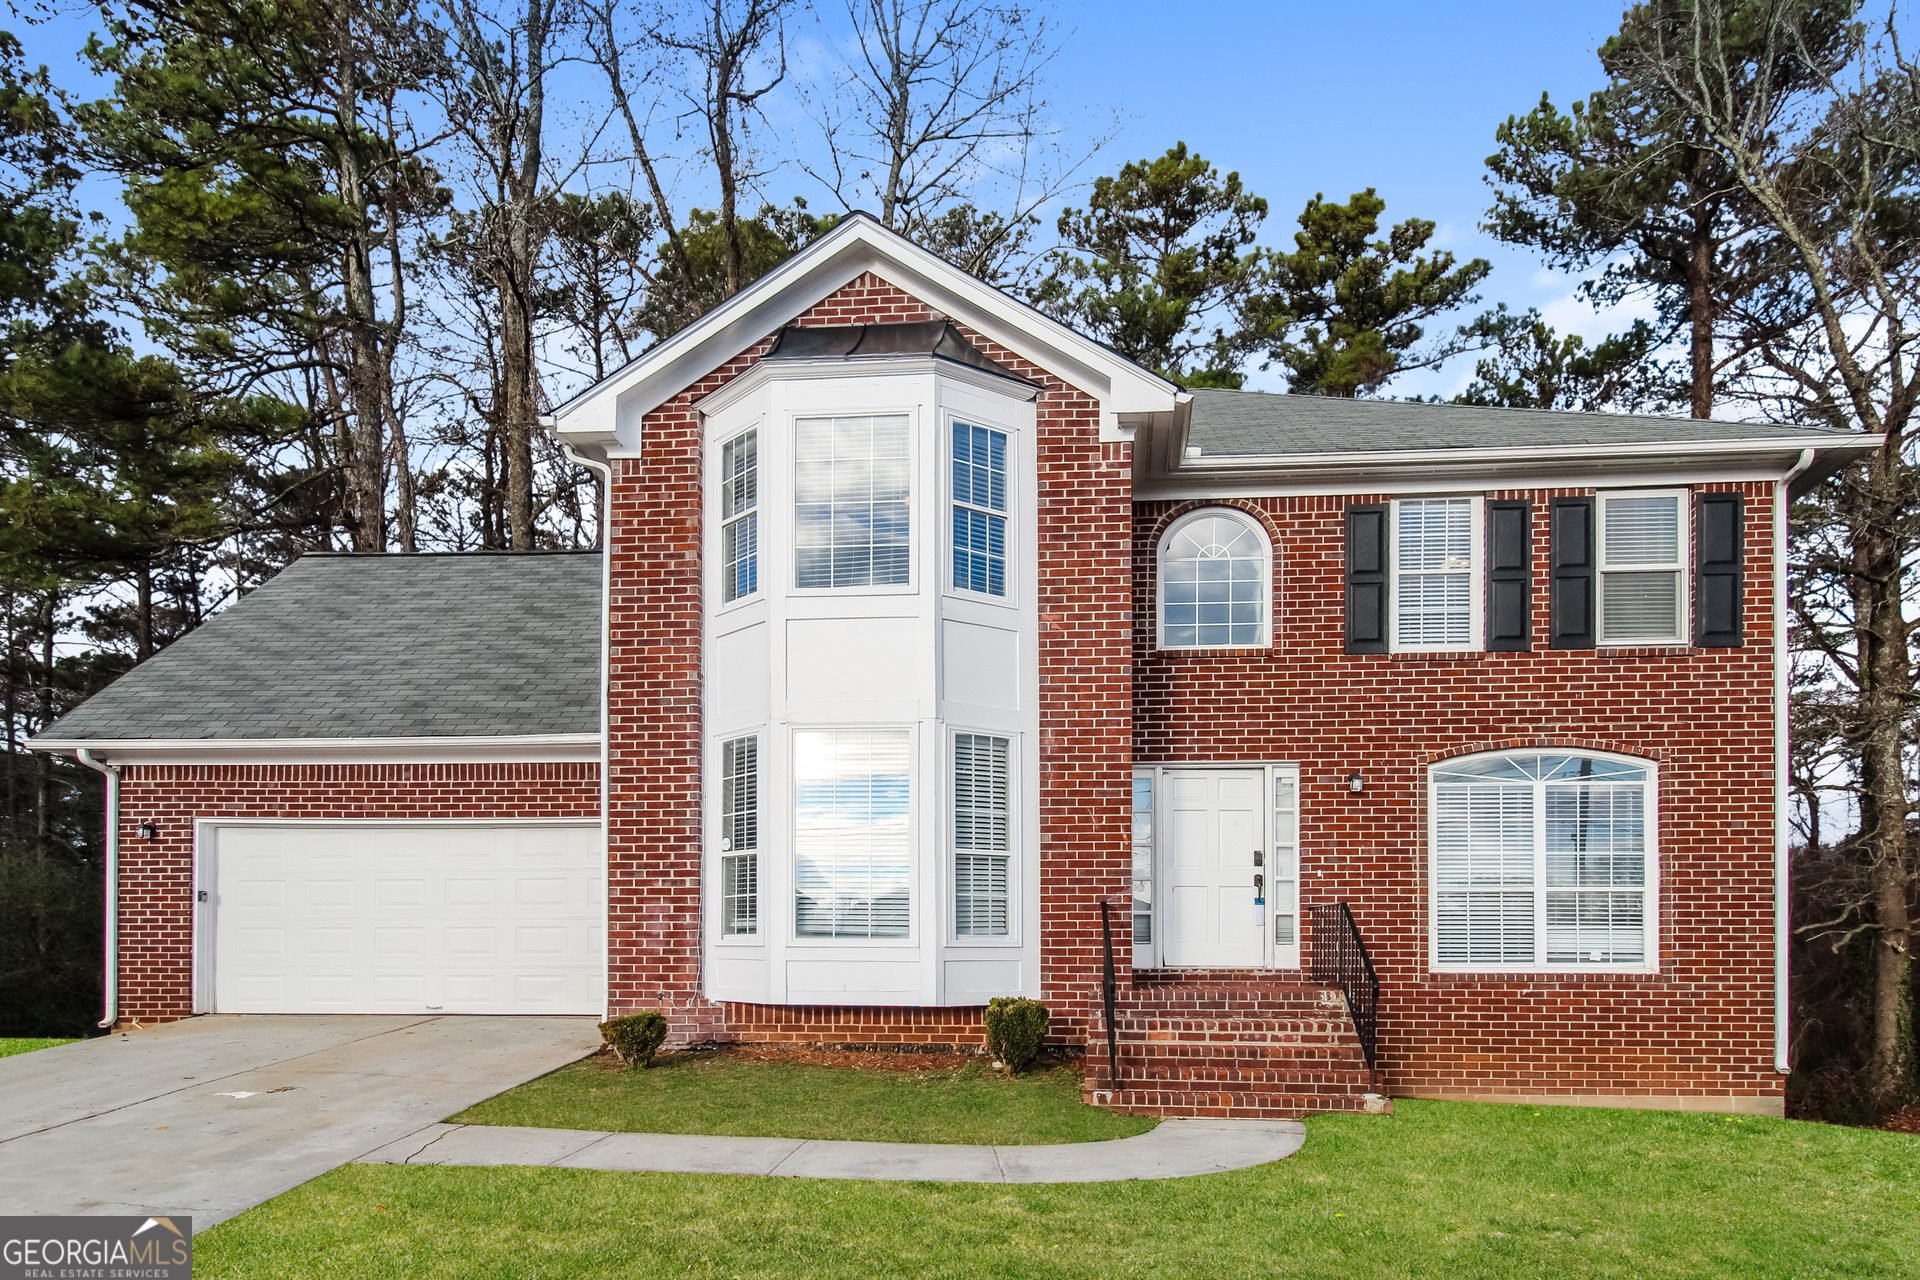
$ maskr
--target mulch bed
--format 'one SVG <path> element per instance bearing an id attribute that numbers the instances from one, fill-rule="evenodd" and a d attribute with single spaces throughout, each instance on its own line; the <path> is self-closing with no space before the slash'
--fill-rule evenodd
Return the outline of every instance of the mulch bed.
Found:
<path id="1" fill-rule="evenodd" d="M 885 1050 L 852 1050 L 793 1044 L 724 1044 L 659 1054 L 655 1061 L 663 1065 L 673 1061 L 724 1058 L 740 1061 L 782 1063 L 903 1073 L 929 1073 L 957 1070 L 969 1064 L 990 1065 L 984 1055 L 977 1053 L 937 1052 L 904 1052 Z M 1030 1071 L 1043 1072 L 1067 1064 L 1079 1065 L 1080 1059 L 1074 1055 L 1043 1055 Z M 616 1067 L 620 1064 L 604 1046 L 595 1058 Z"/>
<path id="2" fill-rule="evenodd" d="M 1889 1131 L 1912 1134 L 1920 1134 L 1920 1105 L 1907 1107 L 1890 1118 L 1882 1127 Z"/>

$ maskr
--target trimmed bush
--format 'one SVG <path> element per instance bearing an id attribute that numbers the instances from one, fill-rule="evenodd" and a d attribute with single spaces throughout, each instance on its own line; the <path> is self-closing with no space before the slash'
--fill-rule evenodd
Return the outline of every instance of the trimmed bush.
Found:
<path id="1" fill-rule="evenodd" d="M 659 1011 L 646 1011 L 612 1019 L 598 1025 L 604 1041 L 624 1064 L 648 1067 L 665 1039 L 668 1031 L 667 1018 Z"/>
<path id="2" fill-rule="evenodd" d="M 991 999 L 984 1015 L 987 1050 L 1011 1074 L 1018 1074 L 1030 1067 L 1040 1053 L 1049 1024 L 1049 1014 L 1045 1005 L 1032 999 L 1003 997 Z"/>

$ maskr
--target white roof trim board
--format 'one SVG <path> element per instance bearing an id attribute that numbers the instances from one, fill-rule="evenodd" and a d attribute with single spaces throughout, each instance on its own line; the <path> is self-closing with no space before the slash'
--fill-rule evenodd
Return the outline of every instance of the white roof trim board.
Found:
<path id="1" fill-rule="evenodd" d="M 559 407 L 547 419 L 557 437 L 577 447 L 623 454 L 637 449 L 643 416 L 868 271 L 1103 402 L 1103 427 L 1119 430 L 1119 414 L 1170 413 L 1183 394 L 1175 386 L 882 226 L 869 215 L 855 211 L 822 237 L 725 303 Z"/>
<path id="2" fill-rule="evenodd" d="M 70 755 L 82 747 L 105 763 L 171 765 L 213 764 L 470 763 L 599 762 L 601 736 L 597 733 L 577 734 L 362 738 L 252 739 L 73 739 L 35 738 L 30 744 L 34 749 Z"/>

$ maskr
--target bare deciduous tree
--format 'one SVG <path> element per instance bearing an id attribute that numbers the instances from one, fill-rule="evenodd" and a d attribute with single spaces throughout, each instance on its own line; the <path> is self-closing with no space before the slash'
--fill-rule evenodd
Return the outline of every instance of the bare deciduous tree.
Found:
<path id="1" fill-rule="evenodd" d="M 1807 36 L 1826 11 L 1813 0 L 1659 0 L 1628 13 L 1629 30 L 1640 23 L 1642 52 L 1626 73 L 1669 95 L 1692 115 L 1756 212 L 1743 253 L 1772 267 L 1766 285 L 1739 300 L 1742 327 L 1753 336 L 1757 364 L 1737 390 L 1757 406 L 1785 419 L 1886 435 L 1870 462 L 1842 476 L 1825 501 L 1802 510 L 1797 634 L 1820 657 L 1830 692 L 1824 707 L 1854 764 L 1860 831 L 1843 847 L 1851 866 L 1832 882 L 1840 891 L 1831 917 L 1803 925 L 1804 931 L 1837 947 L 1862 934 L 1874 940 L 1869 1084 L 1885 1104 L 1896 1101 L 1912 1070 L 1911 903 L 1916 867 L 1908 830 L 1916 804 L 1910 763 L 1915 743 L 1916 682 L 1909 597 L 1920 583 L 1914 558 L 1920 537 L 1910 423 L 1920 390 L 1920 239 L 1915 236 L 1913 180 L 1920 167 L 1920 67 L 1902 53 L 1890 8 L 1835 47 Z M 1740 25 L 1749 65 L 1730 66 L 1728 30 Z M 1769 68 L 1795 67 L 1791 82 Z"/>
<path id="2" fill-rule="evenodd" d="M 664 5 L 653 11 L 646 34 L 653 44 L 683 60 L 685 76 L 680 91 L 690 115 L 701 120 L 716 183 L 725 298 L 731 298 L 747 283 L 738 204 L 743 191 L 751 191 L 764 174 L 753 151 L 751 123 L 760 115 L 762 100 L 785 80 L 788 72 L 785 24 L 805 0 L 704 0 L 683 10 Z"/>

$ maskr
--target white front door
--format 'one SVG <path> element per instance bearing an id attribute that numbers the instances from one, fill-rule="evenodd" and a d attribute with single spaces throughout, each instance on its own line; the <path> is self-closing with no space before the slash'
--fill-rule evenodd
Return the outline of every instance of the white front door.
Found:
<path id="1" fill-rule="evenodd" d="M 1163 964 L 1176 967 L 1258 968 L 1266 964 L 1264 908 L 1256 904 L 1256 877 L 1265 873 L 1260 855 L 1265 848 L 1264 770 L 1170 770 L 1165 775 L 1167 849 L 1162 860 Z"/>

